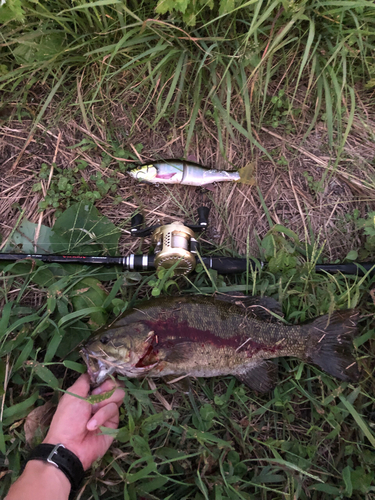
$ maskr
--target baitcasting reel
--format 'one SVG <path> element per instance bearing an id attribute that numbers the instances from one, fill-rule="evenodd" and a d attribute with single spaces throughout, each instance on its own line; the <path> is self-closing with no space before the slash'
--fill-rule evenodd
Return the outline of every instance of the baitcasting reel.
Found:
<path id="1" fill-rule="evenodd" d="M 198 210 L 198 225 L 183 224 L 179 222 L 175 222 L 161 226 L 151 226 L 147 228 L 141 229 L 143 221 L 143 216 L 139 213 L 132 216 L 131 223 L 131 232 L 132 236 L 142 237 L 152 235 L 151 241 L 154 246 L 154 267 L 157 269 L 161 267 L 169 269 L 177 263 L 174 271 L 176 275 L 182 275 L 190 273 L 195 269 L 197 262 L 197 257 L 198 243 L 195 237 L 195 232 L 200 232 L 206 230 L 208 223 L 209 207 L 200 207 Z"/>
<path id="2" fill-rule="evenodd" d="M 152 236 L 152 242 L 155 246 L 155 253 L 139 255 L 131 254 L 127 256 L 100 256 L 44 254 L 0 253 L 0 261 L 39 260 L 46 263 L 72 263 L 114 266 L 120 266 L 123 270 L 138 271 L 148 271 L 157 269 L 161 267 L 169 269 L 177 262 L 175 273 L 179 275 L 186 275 L 195 269 L 197 261 L 202 263 L 206 269 L 211 269 L 223 274 L 231 274 L 249 272 L 256 269 L 264 264 L 251 257 L 236 257 L 198 256 L 198 244 L 194 233 L 204 231 L 207 227 L 207 222 L 209 211 L 208 207 L 199 207 L 198 212 L 199 224 L 195 225 L 184 224 L 177 222 L 170 224 L 153 226 L 142 229 L 143 217 L 140 213 L 133 215 L 131 222 L 131 235 L 139 237 Z M 354 262 L 346 264 L 318 264 L 314 267 L 316 272 L 333 273 L 340 272 L 344 274 L 362 276 L 369 272 L 372 277 L 375 272 L 375 263 Z"/>

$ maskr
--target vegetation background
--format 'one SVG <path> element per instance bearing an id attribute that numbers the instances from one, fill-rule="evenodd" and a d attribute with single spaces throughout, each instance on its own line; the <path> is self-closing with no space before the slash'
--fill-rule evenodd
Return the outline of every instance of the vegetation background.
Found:
<path id="1" fill-rule="evenodd" d="M 374 159 L 375 7 L 372 1 L 188 0 L 97 0 L 7 0 L 0 5 L 0 196 L 1 251 L 66 252 L 112 255 L 147 251 L 151 242 L 129 238 L 130 215 L 139 208 L 149 224 L 195 219 L 198 205 L 210 206 L 210 227 L 201 239 L 203 254 L 254 256 L 267 262 L 266 267 L 231 278 L 202 270 L 186 278 L 75 265 L 46 265 L 38 261 L 0 264 L 0 497 L 4 497 L 30 447 L 41 440 L 59 396 L 82 369 L 77 346 L 96 329 L 141 299 L 157 294 L 234 292 L 273 296 L 281 302 L 286 320 L 295 323 L 342 308 L 355 307 L 361 311 L 360 331 L 354 345 L 363 376 L 358 384 L 340 383 L 314 367 L 288 359 L 279 360 L 280 382 L 271 395 L 256 395 L 231 377 L 194 380 L 180 388 L 163 382 L 125 380 L 127 391 L 116 443 L 88 474 L 79 499 L 322 499 L 375 499 L 374 306 L 373 278 L 314 273 L 315 262 L 372 260 L 375 249 Z M 125 173 L 133 164 L 161 158 L 188 158 L 210 167 L 231 170 L 253 163 L 254 185 L 222 184 L 207 192 L 184 186 L 140 186 Z"/>

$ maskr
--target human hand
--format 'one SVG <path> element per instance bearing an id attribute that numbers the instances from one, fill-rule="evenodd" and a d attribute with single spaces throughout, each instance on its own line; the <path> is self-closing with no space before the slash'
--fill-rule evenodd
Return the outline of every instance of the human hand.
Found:
<path id="1" fill-rule="evenodd" d="M 113 441 L 112 437 L 101 433 L 99 426 L 117 429 L 119 421 L 119 411 L 124 395 L 124 389 L 119 386 L 119 381 L 106 380 L 102 385 L 92 391 L 92 394 L 100 394 L 112 390 L 116 385 L 117 387 L 111 397 L 99 403 L 93 405 L 84 400 L 68 394 L 64 394 L 60 401 L 46 437 L 42 443 L 56 444 L 61 443 L 81 460 L 84 469 L 87 470 L 95 460 L 104 455 Z M 90 389 L 89 378 L 88 374 L 83 374 L 77 380 L 67 391 L 85 398 L 89 395 Z"/>

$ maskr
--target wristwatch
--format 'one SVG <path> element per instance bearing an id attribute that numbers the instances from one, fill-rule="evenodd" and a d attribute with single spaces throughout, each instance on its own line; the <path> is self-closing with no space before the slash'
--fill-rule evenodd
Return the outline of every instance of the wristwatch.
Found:
<path id="1" fill-rule="evenodd" d="M 31 460 L 39 460 L 50 463 L 62 471 L 70 481 L 71 485 L 71 492 L 68 500 L 72 500 L 76 494 L 83 480 L 84 474 L 84 470 L 81 461 L 74 453 L 69 450 L 61 443 L 56 445 L 43 443 L 34 448 L 27 459 L 25 464 Z"/>

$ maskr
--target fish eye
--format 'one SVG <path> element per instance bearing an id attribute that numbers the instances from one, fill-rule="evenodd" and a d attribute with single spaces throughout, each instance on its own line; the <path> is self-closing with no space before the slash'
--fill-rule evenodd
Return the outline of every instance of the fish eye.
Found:
<path id="1" fill-rule="evenodd" d="M 109 337 L 105 336 L 103 336 L 100 340 L 101 343 L 105 345 L 109 342 L 110 338 L 109 340 Z"/>

